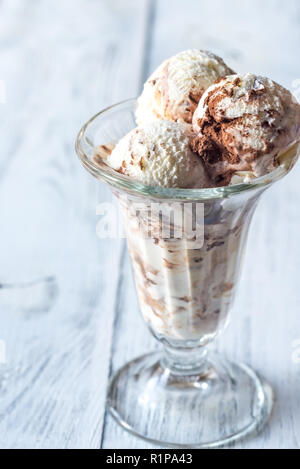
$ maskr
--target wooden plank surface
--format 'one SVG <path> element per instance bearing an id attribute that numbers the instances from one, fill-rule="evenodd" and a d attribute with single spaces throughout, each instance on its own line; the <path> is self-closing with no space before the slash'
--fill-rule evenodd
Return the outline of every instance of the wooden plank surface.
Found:
<path id="1" fill-rule="evenodd" d="M 128 360 L 157 347 L 140 318 L 128 258 L 123 241 L 111 240 L 99 241 L 96 236 L 96 206 L 98 202 L 112 200 L 109 191 L 86 173 L 75 158 L 73 144 L 79 125 L 102 107 L 137 94 L 145 77 L 165 58 L 181 50 L 192 47 L 208 48 L 221 55 L 234 69 L 265 74 L 291 88 L 294 80 L 299 79 L 300 7 L 298 0 L 287 0 L 284 5 L 278 0 L 210 1 L 204 0 L 64 0 L 60 2 L 48 0 L 1 0 L 0 5 L 0 82 L 5 82 L 6 100 L 0 104 L 0 207 L 1 221 L 0 282 L 6 288 L 0 288 L 0 448 L 139 448 L 152 447 L 121 430 L 105 412 L 105 398 L 108 376 Z M 300 339 L 299 301 L 300 297 L 298 275 L 300 266 L 299 229 L 300 192 L 298 182 L 300 166 L 291 175 L 271 189 L 261 202 L 253 221 L 240 288 L 232 315 L 232 323 L 217 345 L 230 358 L 247 362 L 271 381 L 277 396 L 272 420 L 263 434 L 235 446 L 239 448 L 300 448 L 300 420 L 299 416 L 300 368 L 297 351 Z"/>
<path id="2" fill-rule="evenodd" d="M 74 141 L 80 126 L 94 113 L 106 105 L 137 94 L 143 71 L 143 54 L 149 5 L 147 1 L 104 1 L 82 0 L 55 2 L 47 0 L 37 1 L 7 0 L 0 3 L 1 57 L 0 76 L 6 83 L 7 100 L 1 107 L 1 184 L 0 211 L 2 220 L 0 281 L 13 287 L 0 289 L 0 339 L 6 344 L 6 364 L 0 366 L 0 447 L 67 448 L 99 448 L 101 443 L 114 314 L 119 282 L 119 265 L 124 246 L 123 241 L 111 240 L 100 242 L 96 236 L 96 207 L 98 202 L 111 199 L 110 192 L 84 171 L 75 156 Z"/>

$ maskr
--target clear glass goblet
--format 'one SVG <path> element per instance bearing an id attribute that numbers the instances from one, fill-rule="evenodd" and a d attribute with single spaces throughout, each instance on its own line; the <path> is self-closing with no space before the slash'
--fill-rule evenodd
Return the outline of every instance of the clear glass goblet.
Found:
<path id="1" fill-rule="evenodd" d="M 270 416 L 273 400 L 271 387 L 246 365 L 232 363 L 220 356 L 207 353 L 207 347 L 225 327 L 237 284 L 250 222 L 258 201 L 264 190 L 287 173 L 297 158 L 298 144 L 291 147 L 282 157 L 282 164 L 272 173 L 249 182 L 226 187 L 203 189 L 175 189 L 144 186 L 110 169 L 100 161 L 96 164 L 94 158 L 97 145 L 114 144 L 135 126 L 135 100 L 130 100 L 111 107 L 94 116 L 80 131 L 76 144 L 76 150 L 84 166 L 92 175 L 110 185 L 119 202 L 124 219 L 129 250 L 142 314 L 152 334 L 162 345 L 161 351 L 142 356 L 127 364 L 111 379 L 107 401 L 110 412 L 123 427 L 135 435 L 162 446 L 186 448 L 202 448 L 217 447 L 234 441 L 262 428 Z"/>

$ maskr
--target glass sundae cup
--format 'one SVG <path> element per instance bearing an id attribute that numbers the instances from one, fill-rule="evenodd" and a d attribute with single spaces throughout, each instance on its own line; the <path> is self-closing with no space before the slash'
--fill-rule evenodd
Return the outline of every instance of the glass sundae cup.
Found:
<path id="1" fill-rule="evenodd" d="M 251 219 L 259 199 L 263 192 L 291 169 L 300 152 L 297 143 L 282 154 L 280 166 L 274 171 L 262 177 L 231 186 L 205 189 L 177 189 L 146 186 L 112 170 L 102 161 L 95 162 L 95 148 L 100 145 L 114 144 L 135 126 L 135 100 L 130 100 L 111 107 L 97 114 L 81 130 L 76 141 L 76 150 L 84 166 L 92 175 L 110 185 L 119 202 L 124 221 L 141 312 L 152 334 L 162 345 L 161 351 L 148 354 L 126 364 L 110 381 L 107 404 L 111 414 L 126 430 L 153 443 L 168 447 L 193 448 L 217 447 L 237 440 L 262 428 L 270 416 L 273 400 L 271 387 L 246 365 L 232 363 L 215 354 L 208 354 L 208 346 L 221 332 L 227 323 L 237 285 Z"/>

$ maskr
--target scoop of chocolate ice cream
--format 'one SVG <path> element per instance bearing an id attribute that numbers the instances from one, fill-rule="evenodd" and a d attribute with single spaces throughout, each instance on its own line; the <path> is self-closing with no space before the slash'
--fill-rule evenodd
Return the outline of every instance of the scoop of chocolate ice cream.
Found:
<path id="1" fill-rule="evenodd" d="M 193 128 L 196 135 L 192 143 L 192 149 L 201 156 L 210 175 L 214 180 L 216 184 L 225 185 L 230 183 L 232 175 L 238 171 L 251 171 L 254 177 L 258 177 L 275 169 L 279 162 L 279 156 L 292 144 L 300 139 L 300 105 L 289 91 L 267 78 L 248 74 L 246 75 L 232 75 L 218 81 L 206 90 L 201 99 L 193 117 Z"/>

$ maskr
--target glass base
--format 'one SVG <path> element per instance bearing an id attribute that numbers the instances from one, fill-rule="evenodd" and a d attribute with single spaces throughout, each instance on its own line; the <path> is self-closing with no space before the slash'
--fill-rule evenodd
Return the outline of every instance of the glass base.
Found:
<path id="1" fill-rule="evenodd" d="M 135 435 L 160 446 L 180 448 L 212 448 L 225 445 L 260 431 L 269 419 L 273 403 L 273 394 L 269 385 L 245 365 L 233 364 L 216 355 L 209 356 L 205 367 L 199 374 L 190 370 L 188 373 L 172 369 L 167 366 L 162 353 L 153 353 L 133 360 L 117 372 L 110 384 L 108 395 L 108 407 L 112 415 L 123 428 Z"/>

